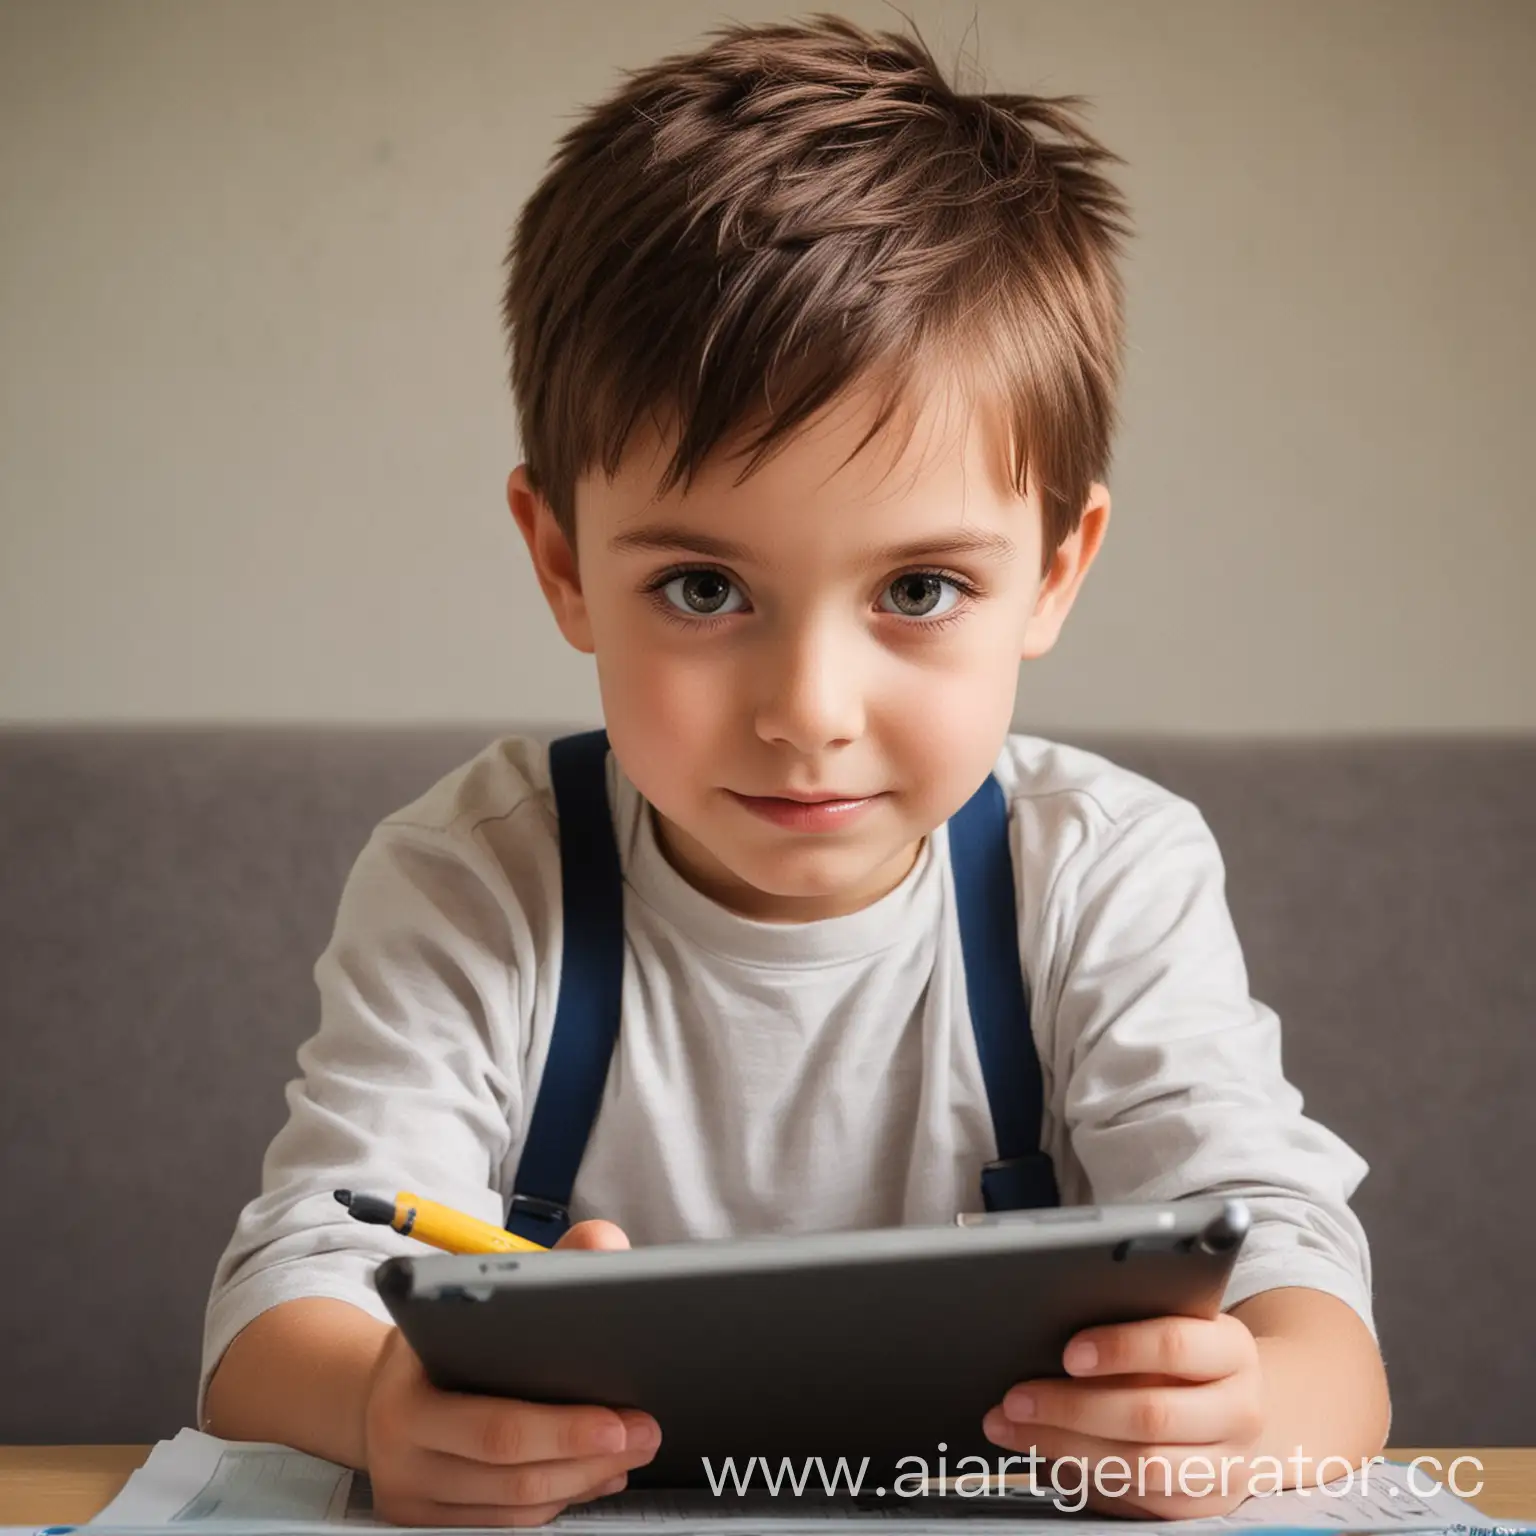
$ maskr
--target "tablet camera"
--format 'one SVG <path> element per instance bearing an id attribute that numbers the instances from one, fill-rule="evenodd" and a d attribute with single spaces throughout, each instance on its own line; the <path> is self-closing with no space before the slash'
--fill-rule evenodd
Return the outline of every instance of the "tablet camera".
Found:
<path id="1" fill-rule="evenodd" d="M 1228 1254 L 1238 1250 L 1247 1235 L 1250 1222 L 1248 1210 L 1241 1202 L 1231 1201 L 1226 1203 L 1221 1215 L 1211 1222 L 1200 1235 L 1200 1246 L 1203 1251 L 1213 1254 Z"/>

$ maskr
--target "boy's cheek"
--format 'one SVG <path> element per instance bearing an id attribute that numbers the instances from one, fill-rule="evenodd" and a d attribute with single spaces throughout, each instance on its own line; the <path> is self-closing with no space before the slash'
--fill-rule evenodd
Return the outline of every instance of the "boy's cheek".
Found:
<path id="1" fill-rule="evenodd" d="M 654 802 L 665 805 L 668 787 L 685 785 L 703 772 L 714 778 L 731 770 L 734 755 L 727 737 L 731 715 L 728 679 L 720 677 L 721 668 L 692 660 L 679 661 L 635 644 L 598 653 L 599 683 L 608 735 L 633 782 Z"/>

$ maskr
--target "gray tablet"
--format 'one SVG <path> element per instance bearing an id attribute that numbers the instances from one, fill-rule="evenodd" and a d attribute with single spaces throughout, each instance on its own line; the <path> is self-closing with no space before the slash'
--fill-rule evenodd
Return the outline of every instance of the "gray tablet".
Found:
<path id="1" fill-rule="evenodd" d="M 374 1282 L 387 1307 L 439 1388 L 541 1401 L 639 1407 L 658 1419 L 664 1439 L 655 1461 L 631 1475 L 631 1486 L 707 1487 L 725 1467 L 778 1470 L 783 1464 L 864 1467 L 864 1489 L 886 1488 L 924 1462 L 931 1477 L 979 1455 L 990 1469 L 1003 1453 L 981 1433 L 982 1416 L 1022 1379 L 1060 1374 L 1063 1346 L 1083 1326 L 1168 1315 L 1215 1316 L 1250 1217 L 1239 1201 L 1202 1200 L 1128 1207 L 1075 1207 L 962 1219 L 950 1226 L 714 1241 L 613 1252 L 397 1257 L 380 1264 Z"/>

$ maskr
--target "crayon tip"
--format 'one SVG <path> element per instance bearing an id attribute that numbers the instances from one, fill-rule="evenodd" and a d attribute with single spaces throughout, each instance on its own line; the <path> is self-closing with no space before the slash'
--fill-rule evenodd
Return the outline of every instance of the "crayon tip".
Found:
<path id="1" fill-rule="evenodd" d="M 392 1225 L 395 1219 L 395 1202 L 371 1195 L 352 1192 L 337 1192 L 338 1200 L 342 1193 L 348 1193 L 347 1208 L 353 1218 L 366 1223 L 381 1225 Z"/>
<path id="2" fill-rule="evenodd" d="M 352 1197 L 351 1191 L 343 1189 L 334 1190 L 334 1197 L 338 1203 L 350 1208 Z"/>

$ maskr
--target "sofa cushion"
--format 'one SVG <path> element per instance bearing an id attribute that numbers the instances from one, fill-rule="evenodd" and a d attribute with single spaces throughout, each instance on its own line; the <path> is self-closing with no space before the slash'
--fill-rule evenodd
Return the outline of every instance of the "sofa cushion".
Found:
<path id="1" fill-rule="evenodd" d="M 193 1415 L 203 1308 L 213 1269 L 241 1207 L 258 1189 L 262 1151 L 283 1120 L 296 1047 L 315 1027 L 312 964 L 328 939 L 343 878 L 374 824 L 480 748 L 498 729 L 209 728 L 0 731 L 0 1186 L 7 1191 L 11 1235 L 0 1318 L 0 1443 L 141 1442 L 171 1435 Z M 1286 1067 L 1316 1115 L 1354 1144 L 1373 1165 L 1356 1201 L 1374 1247 L 1378 1321 L 1393 1383 L 1397 1443 L 1492 1444 L 1529 1440 L 1536 1352 L 1517 1347 L 1536 1257 L 1532 1227 L 1536 990 L 1536 741 L 1209 742 L 1093 739 L 1088 744 L 1200 804 L 1221 843 L 1255 994 L 1279 1009 L 1286 1028 Z"/>

